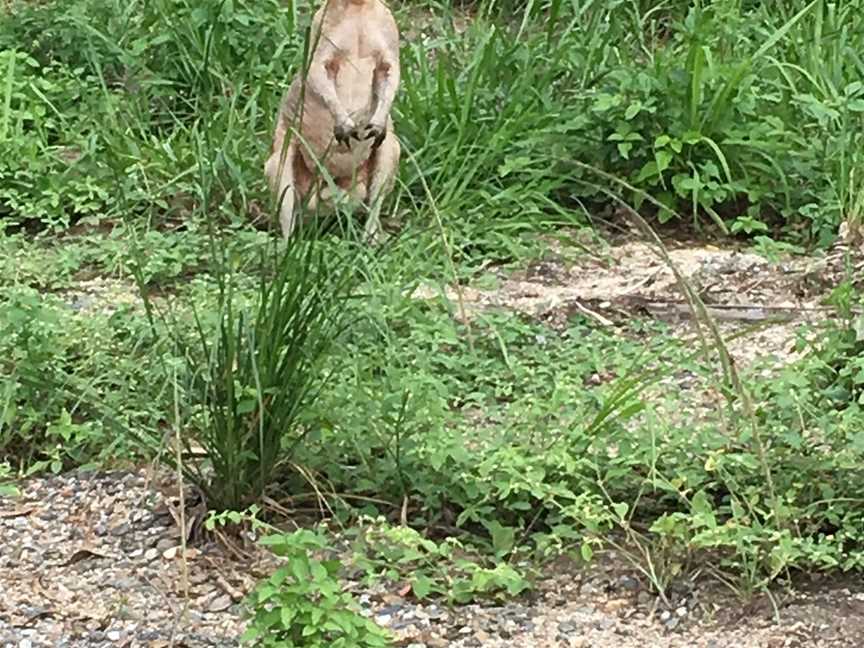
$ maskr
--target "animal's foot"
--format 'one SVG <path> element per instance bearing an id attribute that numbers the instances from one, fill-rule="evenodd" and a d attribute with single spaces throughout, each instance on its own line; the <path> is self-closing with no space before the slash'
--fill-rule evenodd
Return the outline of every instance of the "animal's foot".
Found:
<path id="1" fill-rule="evenodd" d="M 365 230 L 364 235 L 366 244 L 372 247 L 377 247 L 386 243 L 390 237 L 384 230 L 379 227 L 379 228 Z"/>
<path id="2" fill-rule="evenodd" d="M 354 122 L 349 118 L 337 123 L 334 128 L 334 135 L 336 142 L 349 148 L 350 148 L 350 140 L 352 139 L 360 140 L 360 131 Z"/>
<path id="3" fill-rule="evenodd" d="M 373 141 L 372 148 L 377 149 L 382 143 L 386 136 L 386 126 L 383 124 L 379 124 L 371 121 L 363 130 L 363 139 L 367 140 L 372 139 Z"/>
<path id="4" fill-rule="evenodd" d="M 388 238 L 387 234 L 383 229 L 381 224 L 379 212 L 380 206 L 374 207 L 369 214 L 364 229 L 364 239 L 367 244 L 374 247 L 382 244 L 386 242 Z"/>

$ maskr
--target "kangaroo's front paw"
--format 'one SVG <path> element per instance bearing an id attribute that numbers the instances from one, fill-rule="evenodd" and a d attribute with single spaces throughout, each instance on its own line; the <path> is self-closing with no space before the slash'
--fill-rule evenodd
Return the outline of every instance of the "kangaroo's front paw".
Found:
<path id="1" fill-rule="evenodd" d="M 338 143 L 347 147 L 350 148 L 350 142 L 351 138 L 359 140 L 360 138 L 357 126 L 349 117 L 341 122 L 337 122 L 334 128 L 334 136 L 337 142 Z"/>
<path id="2" fill-rule="evenodd" d="M 377 149 L 383 142 L 386 136 L 386 125 L 382 123 L 371 122 L 365 126 L 363 130 L 363 139 L 366 140 L 373 139 L 373 149 Z"/>

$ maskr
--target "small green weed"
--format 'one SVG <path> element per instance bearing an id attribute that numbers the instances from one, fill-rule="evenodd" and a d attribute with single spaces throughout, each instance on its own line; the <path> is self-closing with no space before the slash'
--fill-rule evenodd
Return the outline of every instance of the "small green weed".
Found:
<path id="1" fill-rule="evenodd" d="M 453 603 L 467 603 L 478 599 L 516 596 L 530 587 L 525 575 L 506 562 L 497 561 L 499 554 L 492 554 L 488 560 L 476 551 L 470 551 L 457 539 L 452 537 L 438 543 L 424 537 L 417 531 L 409 527 L 393 527 L 380 518 L 359 520 L 356 528 L 349 531 L 355 536 L 352 565 L 365 573 L 370 581 L 383 578 L 391 582 L 408 582 L 415 598 L 422 599 L 432 596 L 441 596 Z M 504 538 L 509 531 L 499 526 L 501 532 L 492 535 L 499 551 L 506 552 L 513 548 L 514 537 Z"/>
<path id="2" fill-rule="evenodd" d="M 19 490 L 11 480 L 13 473 L 11 468 L 8 463 L 0 463 L 0 497 L 14 497 L 19 495 Z"/>
<path id="3" fill-rule="evenodd" d="M 241 641 L 259 646 L 289 647 L 376 648 L 391 645 L 391 640 L 387 632 L 359 613 L 359 608 L 349 593 L 343 592 L 338 576 L 340 561 L 314 557 L 327 551 L 328 545 L 324 536 L 309 530 L 299 530 L 289 534 L 274 534 L 263 537 L 260 542 L 287 562 L 256 588 L 250 599 L 253 615 Z"/>

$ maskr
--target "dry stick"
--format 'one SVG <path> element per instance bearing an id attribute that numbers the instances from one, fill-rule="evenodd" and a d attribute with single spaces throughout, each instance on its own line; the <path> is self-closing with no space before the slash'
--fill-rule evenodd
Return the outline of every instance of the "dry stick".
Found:
<path id="1" fill-rule="evenodd" d="M 743 303 L 741 304 L 709 304 L 705 307 L 712 310 L 757 310 L 781 312 L 811 312 L 815 313 L 826 312 L 837 312 L 836 308 L 830 306 L 822 307 L 767 305 L 752 303 Z M 648 305 L 667 305 L 671 306 L 680 305 L 684 305 L 685 302 L 668 300 L 645 300 Z M 864 313 L 864 309 L 856 308 L 851 308 L 851 313 L 860 314 Z"/>
<path id="2" fill-rule="evenodd" d="M 174 399 L 174 438 L 177 466 L 176 470 L 179 493 L 179 503 L 181 558 L 181 583 L 184 600 L 183 606 L 175 617 L 168 646 L 173 648 L 180 620 L 187 610 L 189 605 L 189 583 L 188 562 L 186 554 L 187 547 L 186 542 L 185 491 L 183 481 L 183 473 L 182 469 L 183 463 L 180 424 L 179 399 L 179 392 L 177 384 L 176 367 L 173 375 Z"/>
<path id="3" fill-rule="evenodd" d="M 336 516 L 329 502 L 322 492 L 312 474 L 309 470 L 299 464 L 291 462 L 291 465 L 307 482 L 312 488 L 316 499 L 319 505 L 318 512 L 323 515 L 326 510 L 330 515 L 335 520 Z"/>
<path id="4" fill-rule="evenodd" d="M 575 307 L 578 310 L 585 315 L 594 319 L 604 326 L 611 326 L 615 324 L 612 321 L 586 307 L 580 301 L 573 301 L 572 303 Z"/>

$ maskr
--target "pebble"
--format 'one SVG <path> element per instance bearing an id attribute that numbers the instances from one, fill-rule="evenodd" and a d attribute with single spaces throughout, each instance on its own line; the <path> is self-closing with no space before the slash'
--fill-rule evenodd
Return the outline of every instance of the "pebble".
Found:
<path id="1" fill-rule="evenodd" d="M 173 547 L 177 548 L 176 547 L 176 543 L 174 539 L 170 538 L 161 538 L 156 542 L 155 548 L 160 552 L 164 552 Z"/>
<path id="2" fill-rule="evenodd" d="M 654 599 L 653 595 L 648 592 L 643 590 L 638 593 L 637 598 L 637 603 L 642 606 L 646 606 L 652 603 Z"/>
<path id="3" fill-rule="evenodd" d="M 624 589 L 630 591 L 635 591 L 639 589 L 640 585 L 639 581 L 631 576 L 623 575 L 617 579 L 616 584 L 617 588 Z"/>
<path id="4" fill-rule="evenodd" d="M 224 595 L 219 596 L 212 601 L 209 606 L 209 611 L 214 612 L 219 612 L 227 610 L 233 603 L 231 597 L 226 594 L 222 594 Z"/>
<path id="5" fill-rule="evenodd" d="M 129 532 L 131 527 L 128 523 L 123 523 L 115 527 L 110 530 L 111 535 L 117 537 L 125 535 Z"/>

